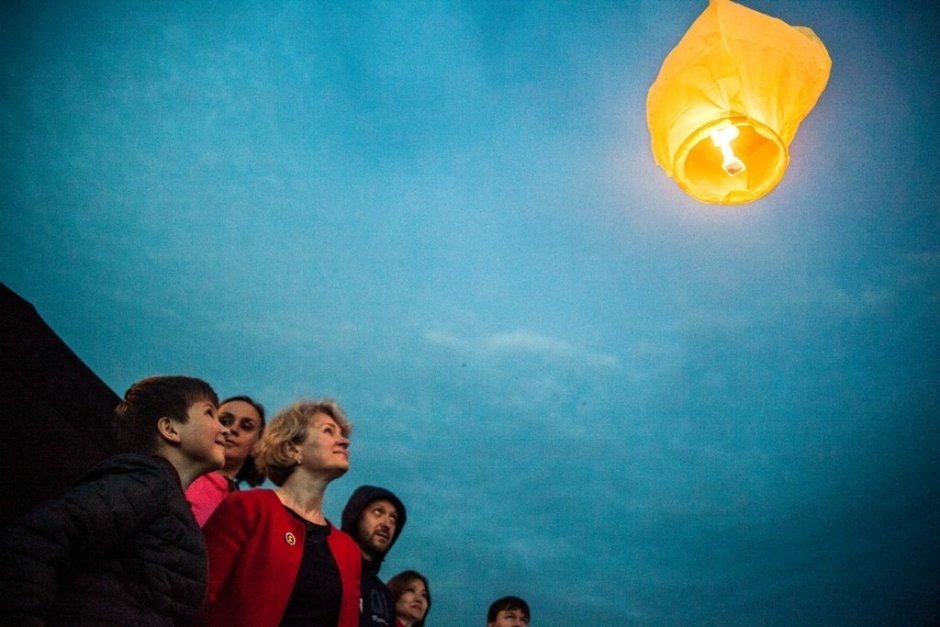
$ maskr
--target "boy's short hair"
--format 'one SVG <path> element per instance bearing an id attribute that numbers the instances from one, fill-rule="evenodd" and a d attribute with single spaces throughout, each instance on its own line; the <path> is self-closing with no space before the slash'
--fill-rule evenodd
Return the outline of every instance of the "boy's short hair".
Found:
<path id="1" fill-rule="evenodd" d="M 527 603 L 519 597 L 513 596 L 506 596 L 495 601 L 490 605 L 487 617 L 487 622 L 492 622 L 496 620 L 497 616 L 501 611 L 520 610 L 524 613 L 527 618 L 531 618 L 530 609 Z"/>
<path id="2" fill-rule="evenodd" d="M 121 452 L 152 454 L 157 451 L 157 421 L 163 417 L 170 417 L 185 423 L 188 419 L 188 410 L 195 403 L 201 401 L 209 401 L 218 406 L 218 398 L 212 387 L 203 380 L 185 376 L 152 376 L 134 383 L 126 392 L 123 401 L 116 407 L 113 422 L 113 433 Z"/>

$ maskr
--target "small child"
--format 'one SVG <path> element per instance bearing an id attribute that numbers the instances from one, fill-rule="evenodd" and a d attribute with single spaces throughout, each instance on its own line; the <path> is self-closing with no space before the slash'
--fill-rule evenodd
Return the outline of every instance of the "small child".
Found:
<path id="1" fill-rule="evenodd" d="M 217 419 L 218 396 L 205 381 L 184 376 L 161 376 L 144 379 L 131 386 L 114 412 L 115 437 L 126 454 L 114 456 L 99 464 L 60 497 L 45 502 L 5 528 L 0 535 L 0 624 L 47 624 L 181 625 L 193 623 L 203 603 L 207 582 L 206 550 L 202 534 L 183 495 L 185 488 L 198 476 L 223 467 L 226 429 Z"/>

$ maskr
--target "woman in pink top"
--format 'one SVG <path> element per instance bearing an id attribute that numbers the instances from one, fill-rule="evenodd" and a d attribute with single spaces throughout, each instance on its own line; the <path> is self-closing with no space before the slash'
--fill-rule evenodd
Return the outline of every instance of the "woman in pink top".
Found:
<path id="1" fill-rule="evenodd" d="M 247 396 L 235 396 L 226 399 L 219 405 L 218 414 L 219 422 L 229 429 L 225 447 L 225 465 L 221 470 L 203 475 L 192 483 L 185 493 L 186 499 L 190 502 L 195 518 L 202 527 L 221 502 L 232 492 L 238 490 L 238 484 L 243 481 L 253 488 L 261 484 L 264 478 L 255 466 L 253 455 L 253 450 L 263 431 L 265 423 L 264 406 Z"/>

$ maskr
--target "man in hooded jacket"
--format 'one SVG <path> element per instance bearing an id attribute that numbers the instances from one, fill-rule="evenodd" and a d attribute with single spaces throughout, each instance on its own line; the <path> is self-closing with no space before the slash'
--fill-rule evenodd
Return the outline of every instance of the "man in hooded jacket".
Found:
<path id="1" fill-rule="evenodd" d="M 362 565 L 360 615 L 359 627 L 393 627 L 395 623 L 395 606 L 390 592 L 378 576 L 382 562 L 404 528 L 407 516 L 405 506 L 395 494 L 384 488 L 366 485 L 357 488 L 352 494 L 342 512 L 342 530 L 355 539 L 360 548 L 362 556 Z"/>

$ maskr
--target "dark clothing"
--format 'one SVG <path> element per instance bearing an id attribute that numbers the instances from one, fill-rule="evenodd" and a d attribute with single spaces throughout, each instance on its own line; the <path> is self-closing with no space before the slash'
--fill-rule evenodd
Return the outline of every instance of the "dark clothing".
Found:
<path id="1" fill-rule="evenodd" d="M 329 525 L 319 525 L 304 519 L 291 510 L 284 507 L 293 517 L 304 524 L 306 530 L 303 555 L 298 573 L 286 608 L 280 623 L 281 627 L 295 626 L 314 627 L 335 627 L 339 618 L 342 587 L 339 570 L 327 544 L 327 538 L 333 528 Z"/>
<path id="2" fill-rule="evenodd" d="M 394 627 L 395 623 L 394 601 L 387 587 L 378 576 L 385 555 L 370 560 L 362 559 L 361 596 L 361 610 L 359 622 L 360 627 Z M 386 552 L 391 549 L 404 527 L 407 519 L 406 508 L 400 499 L 389 490 L 379 487 L 365 485 L 356 489 L 350 497 L 342 513 L 342 530 L 358 540 L 359 522 L 362 514 L 371 503 L 380 500 L 387 500 L 393 504 L 397 510 L 396 529 Z"/>
<path id="3" fill-rule="evenodd" d="M 361 584 L 362 610 L 360 617 L 360 627 L 371 627 L 375 626 L 394 627 L 395 623 L 395 604 L 389 589 L 377 576 L 382 562 L 374 562 L 363 559 Z"/>
<path id="4" fill-rule="evenodd" d="M 187 625 L 193 622 L 203 602 L 207 584 L 206 550 L 201 532 L 184 497 L 179 478 L 172 464 L 161 458 L 130 454 L 109 458 L 93 469 L 61 497 L 45 502 L 4 529 L 0 541 L 0 623 L 24 625 L 73 625 L 96 624 L 129 625 Z"/>

